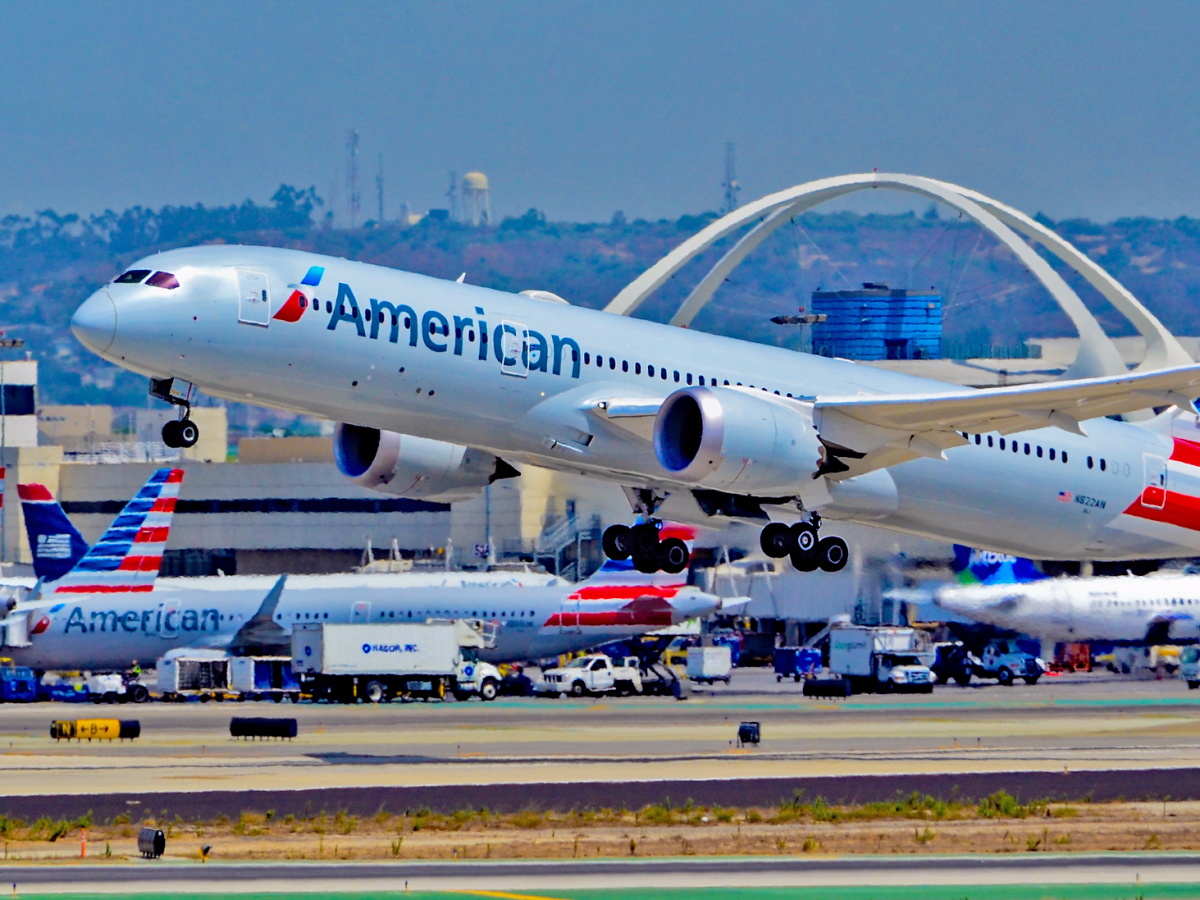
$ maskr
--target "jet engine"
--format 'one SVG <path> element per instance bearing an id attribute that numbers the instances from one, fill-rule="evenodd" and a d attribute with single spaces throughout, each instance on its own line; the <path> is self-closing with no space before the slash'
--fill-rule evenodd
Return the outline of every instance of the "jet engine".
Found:
<path id="1" fill-rule="evenodd" d="M 459 445 L 350 424 L 337 424 L 334 435 L 334 453 L 337 468 L 354 483 L 363 487 L 397 496 L 443 502 L 467 499 L 476 495 L 494 480 L 518 476 L 520 472 L 491 453 Z"/>
<path id="2" fill-rule="evenodd" d="M 680 481 L 743 494 L 793 495 L 810 482 L 821 461 L 821 444 L 810 417 L 788 405 L 744 391 L 719 387 L 691 387 L 672 393 L 661 406 L 654 425 L 654 446 L 659 463 Z"/>

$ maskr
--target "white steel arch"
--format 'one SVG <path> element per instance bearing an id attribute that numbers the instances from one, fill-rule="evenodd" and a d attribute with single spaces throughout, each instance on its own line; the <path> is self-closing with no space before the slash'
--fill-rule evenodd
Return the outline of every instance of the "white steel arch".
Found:
<path id="1" fill-rule="evenodd" d="M 1013 229 L 1037 242 L 1084 277 L 1133 323 L 1146 340 L 1147 352 L 1139 369 L 1149 370 L 1194 362 L 1167 329 L 1127 290 L 1073 245 L 1018 211 L 974 191 L 933 179 L 899 174 L 867 173 L 812 181 L 759 199 L 716 221 L 687 240 L 623 289 L 605 310 L 627 316 L 681 268 L 719 239 L 757 219 L 761 220 L 734 245 L 692 291 L 670 322 L 686 328 L 736 266 L 773 232 L 799 214 L 819 204 L 856 191 L 884 187 L 920 194 L 962 211 L 1009 248 L 1042 283 L 1074 323 L 1081 339 L 1078 356 L 1064 377 L 1080 377 L 1121 374 L 1127 371 L 1115 346 L 1082 301 L 1051 267 Z"/>

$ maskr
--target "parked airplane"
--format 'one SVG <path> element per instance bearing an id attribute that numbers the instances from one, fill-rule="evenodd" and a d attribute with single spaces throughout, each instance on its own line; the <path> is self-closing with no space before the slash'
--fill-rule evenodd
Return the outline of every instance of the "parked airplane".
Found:
<path id="1" fill-rule="evenodd" d="M 354 483 L 399 496 L 456 498 L 470 495 L 528 463 L 622 484 L 642 521 L 631 529 L 614 525 L 605 534 L 605 551 L 646 571 L 679 564 L 679 548 L 660 539 L 661 518 L 703 524 L 735 518 L 761 522 L 763 551 L 805 570 L 845 566 L 846 542 L 818 532 L 825 520 L 852 520 L 1012 554 L 1061 559 L 1159 558 L 1200 553 L 1200 478 L 1182 472 L 1200 461 L 1200 443 L 1172 438 L 1173 410 L 1142 424 L 1109 418 L 1149 407 L 1180 407 L 1194 425 L 1200 367 L 979 390 L 572 306 L 540 292 L 516 295 L 295 250 L 204 245 L 145 258 L 87 299 L 71 319 L 76 337 L 106 360 L 151 377 L 151 394 L 180 406 L 181 418 L 163 429 L 166 443 L 189 445 L 199 436 L 187 413 L 194 392 L 341 420 L 334 437 L 337 465 Z"/>
<path id="2" fill-rule="evenodd" d="M 467 617 L 496 623 L 496 646 L 480 654 L 496 662 L 552 656 L 650 632 L 745 603 L 745 599 L 721 599 L 688 585 L 682 575 L 636 573 L 629 562 L 608 561 L 594 576 L 576 585 L 451 587 L 395 587 L 401 576 L 282 576 L 268 592 L 261 589 L 270 580 L 222 578 L 189 579 L 186 587 L 175 589 L 162 580 L 152 595 L 64 597 L 19 604 L 0 624 L 6 626 L 4 654 L 19 664 L 41 669 L 67 668 L 105 670 L 126 668 L 134 660 L 152 660 L 178 648 L 227 650 L 239 654 L 290 654 L 290 627 L 301 622 L 392 622 Z M 668 536 L 684 538 L 688 530 L 667 524 Z"/>
<path id="3" fill-rule="evenodd" d="M 1078 642 L 1102 641 L 1123 644 L 1150 645 L 1188 643 L 1200 640 L 1200 576 L 1163 574 L 1152 576 L 1120 576 L 1050 579 L 1044 577 L 1037 581 L 943 587 L 934 593 L 934 604 L 945 610 L 983 624 L 1035 636 L 1045 641 Z"/>

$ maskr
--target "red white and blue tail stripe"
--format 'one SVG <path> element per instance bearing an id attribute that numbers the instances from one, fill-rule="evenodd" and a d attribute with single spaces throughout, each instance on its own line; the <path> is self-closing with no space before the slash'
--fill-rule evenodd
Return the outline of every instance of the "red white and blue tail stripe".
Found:
<path id="1" fill-rule="evenodd" d="M 84 594 L 150 592 L 158 574 L 183 476 L 184 469 L 158 469 L 117 517 L 102 537 L 75 566 L 54 588 L 54 594 Z"/>

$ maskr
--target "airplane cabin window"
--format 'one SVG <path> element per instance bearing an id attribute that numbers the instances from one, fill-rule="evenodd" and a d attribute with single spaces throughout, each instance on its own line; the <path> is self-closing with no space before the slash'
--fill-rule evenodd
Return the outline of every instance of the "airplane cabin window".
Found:
<path id="1" fill-rule="evenodd" d="M 655 367 L 652 365 L 647 365 L 647 372 L 649 377 L 655 377 Z"/>
<path id="2" fill-rule="evenodd" d="M 980 445 L 982 442 L 982 437 L 978 434 L 974 434 L 974 441 L 976 445 Z"/>
<path id="3" fill-rule="evenodd" d="M 1037 458 L 1043 458 L 1043 449 L 1040 445 L 1036 447 L 1036 454 Z"/>
<path id="4" fill-rule="evenodd" d="M 629 370 L 629 366 L 628 361 L 624 360 L 622 362 L 622 371 L 627 373 Z"/>
<path id="5" fill-rule="evenodd" d="M 693 379 L 693 377 L 691 373 L 687 373 L 686 376 L 686 383 L 691 386 Z"/>
<path id="6" fill-rule="evenodd" d="M 1100 460 L 1100 470 L 1102 471 L 1106 471 L 1106 461 L 1103 457 Z"/>
<path id="7" fill-rule="evenodd" d="M 584 354 L 584 365 L 590 365 L 590 353 L 586 352 Z"/>
<path id="8" fill-rule="evenodd" d="M 1087 468 L 1092 469 L 1094 464 L 1093 457 L 1088 455 L 1087 460 Z"/>
<path id="9" fill-rule="evenodd" d="M 1068 455 L 1065 449 L 1061 454 L 1061 459 L 1064 464 L 1068 462 Z"/>
<path id="10" fill-rule="evenodd" d="M 153 286 L 168 290 L 178 288 L 180 285 L 176 277 L 172 273 L 160 271 L 151 276 L 145 283 L 149 286 Z M 264 300 L 266 299 L 266 291 L 263 290 Z"/>
<path id="11" fill-rule="evenodd" d="M 730 384 L 731 383 L 727 380 L 724 380 L 723 383 L 724 386 L 729 386 Z"/>
<path id="12" fill-rule="evenodd" d="M 616 370 L 616 362 L 615 358 L 611 357 L 609 359 L 609 366 L 610 370 Z"/>
<path id="13" fill-rule="evenodd" d="M 1006 449 L 1006 439 L 1002 437 L 999 440 L 999 449 L 1004 450 Z"/>
<path id="14" fill-rule="evenodd" d="M 660 375 L 662 380 L 667 380 L 668 374 L 666 368 L 660 368 Z"/>
<path id="15" fill-rule="evenodd" d="M 1031 451 L 1031 445 L 1025 442 L 1024 447 L 1024 451 L 1025 455 L 1030 455 Z"/>
<path id="16" fill-rule="evenodd" d="M 640 362 L 636 363 L 635 364 L 635 374 L 641 375 L 642 368 Z"/>
<path id="17" fill-rule="evenodd" d="M 114 280 L 114 283 L 123 284 L 134 284 L 141 283 L 147 276 L 151 274 L 151 270 L 128 270 Z"/>
<path id="18" fill-rule="evenodd" d="M 603 368 L 604 364 L 604 359 L 601 355 L 597 355 L 596 360 L 597 367 Z"/>
<path id="19" fill-rule="evenodd" d="M 993 445 L 993 436 L 988 434 L 987 439 L 987 444 L 989 448 L 994 446 Z"/>
<path id="20" fill-rule="evenodd" d="M 1048 452 L 1049 460 L 1054 461 L 1056 457 L 1056 452 L 1054 448 L 1050 448 Z"/>
<path id="21" fill-rule="evenodd" d="M 700 386 L 705 386 L 705 378 L 702 374 L 699 378 L 698 382 Z"/>

